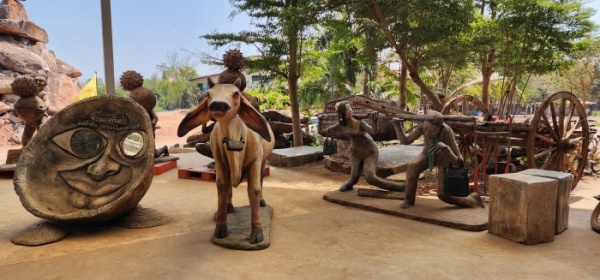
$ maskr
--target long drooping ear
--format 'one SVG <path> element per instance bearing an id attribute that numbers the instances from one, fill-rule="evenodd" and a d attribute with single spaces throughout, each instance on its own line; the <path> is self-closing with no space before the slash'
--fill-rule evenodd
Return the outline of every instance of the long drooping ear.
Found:
<path id="1" fill-rule="evenodd" d="M 197 107 L 186 115 L 179 125 L 177 132 L 178 137 L 182 137 L 188 133 L 188 132 L 197 127 L 208 122 L 211 118 L 209 113 L 208 106 L 208 99 L 210 98 L 205 98 Z"/>
<path id="2" fill-rule="evenodd" d="M 238 113 L 243 122 L 251 129 L 260 135 L 264 139 L 269 142 L 271 141 L 271 136 L 268 123 L 264 116 L 255 109 L 247 99 L 240 95 L 241 99 L 240 107 Z"/>
<path id="3" fill-rule="evenodd" d="M 210 88 L 211 88 L 215 86 L 217 84 L 211 79 L 213 78 L 208 77 L 207 81 L 208 80 L 209 89 Z"/>

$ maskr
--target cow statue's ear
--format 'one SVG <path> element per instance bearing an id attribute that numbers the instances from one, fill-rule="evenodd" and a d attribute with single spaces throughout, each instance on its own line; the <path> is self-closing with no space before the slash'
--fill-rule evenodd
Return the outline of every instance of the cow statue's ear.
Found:
<path id="1" fill-rule="evenodd" d="M 190 131 L 195 128 L 206 123 L 211 119 L 210 114 L 208 108 L 208 102 L 209 98 L 205 98 L 197 107 L 186 115 L 179 125 L 177 132 L 178 137 L 182 137 Z"/>
<path id="2" fill-rule="evenodd" d="M 209 88 L 211 88 L 215 86 L 216 84 L 212 79 L 211 77 L 208 77 L 208 80 L 207 78 L 208 82 Z"/>
<path id="3" fill-rule="evenodd" d="M 239 89 L 241 88 L 241 85 L 242 83 L 240 78 L 237 78 L 234 82 L 233 84 Z"/>
<path id="4" fill-rule="evenodd" d="M 243 122 L 251 129 L 257 133 L 268 142 L 271 142 L 272 138 L 271 132 L 269 128 L 269 125 L 265 117 L 253 107 L 249 101 L 242 95 L 241 100 L 240 108 L 238 113 Z"/>

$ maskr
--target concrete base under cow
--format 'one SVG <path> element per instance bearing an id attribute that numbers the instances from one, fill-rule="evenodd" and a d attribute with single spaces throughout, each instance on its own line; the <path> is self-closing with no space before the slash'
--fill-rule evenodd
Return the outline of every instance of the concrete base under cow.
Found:
<path id="1" fill-rule="evenodd" d="M 239 250 L 248 250 L 246 251 L 261 250 L 270 246 L 270 236 L 271 220 L 273 213 L 273 208 L 269 205 L 260 208 L 260 215 L 263 231 L 264 238 L 261 242 L 254 244 L 249 243 L 247 239 L 250 234 L 250 206 L 235 207 L 235 212 L 227 215 L 227 226 L 230 234 L 227 237 L 219 239 L 214 237 L 210 240 L 215 244 L 227 248 Z M 215 221 L 216 219 L 216 212 L 215 214 Z"/>

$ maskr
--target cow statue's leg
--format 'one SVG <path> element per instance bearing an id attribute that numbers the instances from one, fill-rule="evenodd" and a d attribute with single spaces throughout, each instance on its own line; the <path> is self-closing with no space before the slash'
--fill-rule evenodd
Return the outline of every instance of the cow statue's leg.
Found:
<path id="1" fill-rule="evenodd" d="M 265 163 L 263 162 L 261 166 L 261 170 L 260 185 L 261 192 L 260 201 L 260 206 L 262 207 L 266 207 L 267 205 L 267 204 L 263 197 L 262 186 L 263 188 L 263 182 L 265 175 L 265 171 L 264 173 L 265 167 Z"/>
<path id="2" fill-rule="evenodd" d="M 251 223 L 252 229 L 249 238 L 249 242 L 253 244 L 261 242 L 264 238 L 262 228 L 262 224 L 260 218 L 260 208 L 262 193 L 261 179 L 262 175 L 261 164 L 260 163 L 252 165 L 248 173 L 248 193 L 250 205 L 251 213 Z"/>
<path id="3" fill-rule="evenodd" d="M 221 164 L 217 163 L 217 171 L 216 180 L 218 192 L 218 206 L 217 211 L 216 226 L 214 234 L 214 238 L 223 238 L 228 236 L 228 230 L 226 222 L 227 219 L 228 209 L 231 199 L 231 185 L 230 178 L 228 170 L 221 168 Z"/>
<path id="4" fill-rule="evenodd" d="M 233 192 L 231 183 L 228 189 L 228 194 L 227 209 L 227 213 L 234 213 L 235 211 L 235 209 L 232 203 L 232 192 Z"/>

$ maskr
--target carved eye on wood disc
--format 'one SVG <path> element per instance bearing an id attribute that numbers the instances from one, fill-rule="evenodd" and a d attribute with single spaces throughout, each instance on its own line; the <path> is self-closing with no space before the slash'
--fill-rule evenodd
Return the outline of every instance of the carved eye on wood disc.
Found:
<path id="1" fill-rule="evenodd" d="M 130 132 L 125 138 L 122 144 L 122 148 L 123 152 L 126 156 L 134 157 L 140 153 L 144 147 L 144 138 L 142 134 L 138 132 Z"/>

